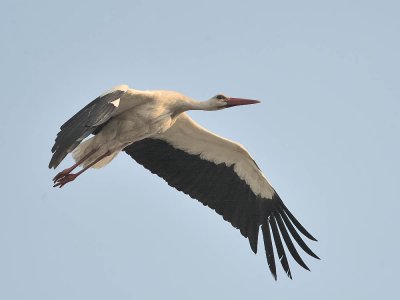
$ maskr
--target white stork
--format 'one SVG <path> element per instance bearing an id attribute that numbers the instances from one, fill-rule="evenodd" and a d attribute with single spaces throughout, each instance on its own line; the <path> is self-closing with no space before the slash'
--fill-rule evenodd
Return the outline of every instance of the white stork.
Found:
<path id="1" fill-rule="evenodd" d="M 260 101 L 227 97 L 221 94 L 202 102 L 194 100 L 180 93 L 169 91 L 142 91 L 131 89 L 126 85 L 121 85 L 99 96 L 62 125 L 52 148 L 53 155 L 48 168 L 56 168 L 69 152 L 77 163 L 56 175 L 53 180 L 55 187 L 61 187 L 73 180 L 88 168 L 99 168 L 105 166 L 122 150 L 143 166 L 164 179 L 169 185 L 199 201 L 214 210 L 241 232 L 244 237 L 248 238 L 252 251 L 256 254 L 259 230 L 261 226 L 268 265 L 275 281 L 277 277 L 271 233 L 274 240 L 278 257 L 288 277 L 292 278 L 281 236 L 294 260 L 305 269 L 309 270 L 298 253 L 289 234 L 306 253 L 318 259 L 299 235 L 298 231 L 311 240 L 316 240 L 297 220 L 287 208 L 247 151 L 239 144 L 216 135 L 197 124 L 185 112 L 189 110 L 218 110 L 233 106 L 260 103 Z M 71 173 L 77 166 L 82 166 L 82 170 L 76 173 Z M 95 135 L 84 141 L 91 134 Z"/>

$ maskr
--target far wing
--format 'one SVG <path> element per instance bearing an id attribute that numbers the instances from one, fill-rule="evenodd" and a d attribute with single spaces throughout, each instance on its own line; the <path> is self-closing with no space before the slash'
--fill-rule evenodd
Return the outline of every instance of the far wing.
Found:
<path id="1" fill-rule="evenodd" d="M 98 97 L 83 108 L 60 127 L 60 131 L 57 135 L 52 151 L 53 155 L 49 164 L 49 168 L 56 168 L 66 155 L 74 150 L 80 143 L 84 139 L 96 130 L 96 128 L 109 120 L 117 110 L 119 104 L 119 100 L 126 92 L 129 86 L 123 85 L 117 87 L 106 93 Z"/>
<path id="2" fill-rule="evenodd" d="M 305 252 L 314 257 L 318 258 L 308 247 L 299 235 L 297 230 L 309 238 L 315 240 L 297 220 L 283 203 L 279 196 L 271 186 L 246 150 L 240 145 L 211 133 L 193 121 L 186 113 L 180 115 L 176 122 L 170 129 L 154 138 L 149 138 L 136 142 L 123 150 L 134 159 L 152 172 L 163 178 L 171 186 L 189 195 L 214 210 L 235 227 L 239 229 L 242 235 L 248 239 L 252 250 L 256 253 L 259 229 L 261 225 L 268 264 L 272 274 L 276 279 L 276 269 L 271 232 L 274 239 L 278 257 L 287 275 L 291 278 L 291 273 L 281 238 L 282 238 L 292 256 L 301 266 L 308 269 L 298 253 L 289 234 Z"/>

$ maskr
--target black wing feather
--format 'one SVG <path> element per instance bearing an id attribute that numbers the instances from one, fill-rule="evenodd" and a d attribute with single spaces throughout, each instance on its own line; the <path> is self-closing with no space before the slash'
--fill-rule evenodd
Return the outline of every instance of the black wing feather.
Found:
<path id="1" fill-rule="evenodd" d="M 103 124 L 109 120 L 117 109 L 111 102 L 121 98 L 125 91 L 121 90 L 116 90 L 97 98 L 83 108 L 60 127 L 60 131 L 57 135 L 54 146 L 52 148 L 53 155 L 49 164 L 49 168 L 56 168 L 66 155 L 74 150 L 80 143 L 84 139 L 95 131 L 97 127 Z"/>
<path id="2" fill-rule="evenodd" d="M 288 218 L 285 213 L 280 213 L 281 216 L 284 221 L 285 224 L 292 236 L 296 241 L 299 246 L 308 254 L 313 257 L 317 259 L 319 259 L 319 257 L 315 254 L 313 252 L 306 244 L 297 232 L 295 228 L 293 226 Z"/>
<path id="3" fill-rule="evenodd" d="M 276 266 L 275 262 L 273 246 L 271 237 L 270 230 L 269 222 L 267 222 L 261 226 L 263 234 L 264 243 L 267 260 L 269 268 L 275 280 L 277 280 Z"/>
<path id="4" fill-rule="evenodd" d="M 228 166 L 224 163 L 216 164 L 202 158 L 198 155 L 193 155 L 174 147 L 164 140 L 148 138 L 134 143 L 124 149 L 127 154 L 153 173 L 161 177 L 171 186 L 198 200 L 203 204 L 213 209 L 234 227 L 239 229 L 242 235 L 248 239 L 253 252 L 257 253 L 257 246 L 259 229 L 261 225 L 268 264 L 271 272 L 276 280 L 276 268 L 270 231 L 271 227 L 274 238 L 276 248 L 279 258 L 286 273 L 291 279 L 291 273 L 279 231 L 281 232 L 283 239 L 291 254 L 298 264 L 308 269 L 296 250 L 289 236 L 289 231 L 297 243 L 311 256 L 317 257 L 305 244 L 289 220 L 290 219 L 300 231 L 308 237 L 312 237 L 289 212 L 276 192 L 271 199 L 267 199 L 253 193 L 248 184 L 239 177 L 234 170 L 233 166 Z"/>
<path id="5" fill-rule="evenodd" d="M 279 197 L 279 199 L 284 210 L 288 216 L 293 223 L 301 233 L 310 239 L 314 241 L 316 241 L 318 240 L 314 238 L 300 223 L 293 215 L 288 209 L 285 205 Z"/>
<path id="6" fill-rule="evenodd" d="M 309 269 L 300 256 L 297 251 L 289 235 L 280 215 L 276 215 L 275 218 L 277 222 L 280 231 L 287 247 L 292 256 L 296 261 L 299 265 L 308 270 L 310 270 Z"/>
<path id="7" fill-rule="evenodd" d="M 283 268 L 288 276 L 288 277 L 292 279 L 290 268 L 287 259 L 285 252 L 279 233 L 276 223 L 275 217 L 273 213 L 272 212 L 270 219 L 270 223 L 275 243 L 279 259 Z"/>

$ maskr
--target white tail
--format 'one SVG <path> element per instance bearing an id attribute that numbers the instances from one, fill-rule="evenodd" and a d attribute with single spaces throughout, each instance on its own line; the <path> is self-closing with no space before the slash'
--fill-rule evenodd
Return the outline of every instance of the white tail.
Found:
<path id="1" fill-rule="evenodd" d="M 99 147 L 94 142 L 94 137 L 93 137 L 83 142 L 73 150 L 72 155 L 73 159 L 74 157 L 75 162 L 77 162 L 87 155 L 89 153 Z M 104 158 L 92 166 L 91 168 L 96 168 L 94 169 L 102 168 L 113 160 L 119 152 L 118 150 L 110 155 Z M 97 155 L 92 158 L 90 157 L 81 164 L 82 167 L 85 167 L 89 165 L 97 157 Z"/>

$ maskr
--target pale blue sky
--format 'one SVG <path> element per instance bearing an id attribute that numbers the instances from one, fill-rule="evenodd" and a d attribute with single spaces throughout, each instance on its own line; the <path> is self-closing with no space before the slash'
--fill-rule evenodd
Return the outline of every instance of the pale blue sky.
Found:
<path id="1" fill-rule="evenodd" d="M 0 202 L 0 299 L 294 299 L 389 299 L 398 294 L 400 206 L 399 187 L 400 74 L 399 1 L 200 1 L 27 1 L 3 1 L 0 5 L 2 16 L 0 20 L 1 97 L 2 195 Z M 137 89 L 174 89 L 197 99 L 206 99 L 220 92 L 233 96 L 262 99 L 263 104 L 214 112 L 197 112 L 190 115 L 210 130 L 245 144 L 291 210 L 320 242 L 308 244 L 323 260 L 318 261 L 304 255 L 311 272 L 303 270 L 290 260 L 294 281 L 288 280 L 280 267 L 276 283 L 270 274 L 262 247 L 256 257 L 251 251 L 247 241 L 217 214 L 169 186 L 123 154 L 103 170 L 89 172 L 62 190 L 52 188 L 53 171 L 47 169 L 51 147 L 59 126 L 74 113 L 106 89 L 123 82 Z M 69 158 L 61 167 L 70 165 Z"/>

